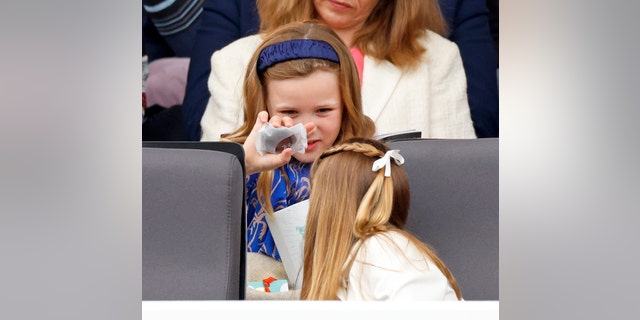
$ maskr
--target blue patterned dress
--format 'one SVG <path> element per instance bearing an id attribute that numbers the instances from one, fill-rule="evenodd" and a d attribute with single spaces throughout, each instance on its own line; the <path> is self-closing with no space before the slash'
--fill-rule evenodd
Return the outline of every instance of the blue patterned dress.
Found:
<path id="1" fill-rule="evenodd" d="M 274 170 L 274 180 L 272 186 L 271 202 L 275 212 L 297 203 L 308 199 L 310 190 L 310 181 L 309 176 L 312 163 L 302 163 L 293 158 L 289 163 L 283 166 L 284 170 L 289 182 L 289 187 L 280 169 Z M 253 174 L 246 180 L 247 204 L 247 252 L 258 252 L 273 257 L 279 261 L 281 260 L 270 231 L 268 227 L 265 215 L 267 214 L 259 202 L 257 194 L 257 179 L 260 174 Z"/>

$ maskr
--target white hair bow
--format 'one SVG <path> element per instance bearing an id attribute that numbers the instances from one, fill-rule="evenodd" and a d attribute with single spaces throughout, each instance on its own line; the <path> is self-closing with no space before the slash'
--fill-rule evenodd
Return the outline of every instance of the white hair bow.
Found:
<path id="1" fill-rule="evenodd" d="M 401 165 L 404 163 L 404 159 L 398 150 L 388 150 L 384 156 L 374 162 L 372 167 L 372 171 L 377 171 L 384 167 L 385 169 L 385 177 L 389 177 L 391 173 L 391 164 L 390 159 L 393 158 L 397 165 Z"/>

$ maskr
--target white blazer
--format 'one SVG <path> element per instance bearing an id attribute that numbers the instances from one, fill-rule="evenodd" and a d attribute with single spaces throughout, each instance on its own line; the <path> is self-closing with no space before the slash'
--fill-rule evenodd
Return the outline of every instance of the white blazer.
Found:
<path id="1" fill-rule="evenodd" d="M 387 61 L 380 61 L 365 55 L 364 62 L 362 93 L 363 110 L 376 124 L 376 134 L 382 134 L 413 129 L 421 131 L 423 138 L 461 139 L 476 138 L 467 98 L 466 87 L 466 79 L 458 47 L 452 42 L 428 30 L 428 38 L 421 41 L 427 50 L 423 62 L 413 69 L 404 71 Z M 252 55 L 262 41 L 261 35 L 253 35 L 239 39 L 214 53 L 211 58 L 211 72 L 208 83 L 211 96 L 201 121 L 203 133 L 201 141 L 219 141 L 221 134 L 232 132 L 242 124 L 243 116 L 242 87 L 247 66 Z"/>

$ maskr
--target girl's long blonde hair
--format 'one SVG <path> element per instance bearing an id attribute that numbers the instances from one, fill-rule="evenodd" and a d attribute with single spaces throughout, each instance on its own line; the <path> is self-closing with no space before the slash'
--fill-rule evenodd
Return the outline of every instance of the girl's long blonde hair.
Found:
<path id="1" fill-rule="evenodd" d="M 355 34 L 354 45 L 362 50 L 364 54 L 380 60 L 387 60 L 399 67 L 407 69 L 413 67 L 420 62 L 426 49 L 420 42 L 420 38 L 427 36 L 427 29 L 445 37 L 449 31 L 437 0 L 380 0 L 366 21 L 362 29 Z M 307 20 L 319 18 L 312 0 L 257 0 L 257 7 L 261 22 L 261 31 L 269 33 L 273 29 L 290 22 Z"/>
<path id="2" fill-rule="evenodd" d="M 268 81 L 296 78 L 307 76 L 317 70 L 323 70 L 335 73 L 338 77 L 341 100 L 343 107 L 340 132 L 334 144 L 353 137 L 372 137 L 375 132 L 375 123 L 362 112 L 360 85 L 357 70 L 349 50 L 334 32 L 330 28 L 313 21 L 306 21 L 287 24 L 276 29 L 265 37 L 261 45 L 257 48 L 248 65 L 243 86 L 244 121 L 240 128 L 227 136 L 222 140 L 244 143 L 257 119 L 258 113 L 262 111 L 268 111 L 266 85 Z M 293 39 L 311 39 L 324 41 L 330 45 L 337 53 L 340 63 L 314 58 L 296 59 L 278 63 L 268 68 L 261 73 L 257 71 L 257 64 L 259 56 L 263 49 L 274 44 Z M 273 171 L 265 171 L 260 174 L 257 184 L 258 197 L 263 208 L 269 213 L 273 213 L 273 208 L 269 196 L 273 181 Z"/>
<path id="3" fill-rule="evenodd" d="M 372 163 L 389 151 L 387 146 L 376 140 L 356 138 L 326 150 L 313 164 L 311 174 L 311 187 L 310 206 L 305 229 L 303 282 L 300 299 L 321 300 L 336 300 L 338 291 L 349 274 L 356 252 L 365 240 L 375 235 L 391 231 L 400 233 L 431 259 L 447 278 L 460 300 L 461 294 L 454 276 L 436 254 L 434 250 L 404 229 L 408 215 L 410 198 L 408 177 L 404 169 L 392 161 L 391 177 L 384 177 L 384 170 L 372 171 Z"/>

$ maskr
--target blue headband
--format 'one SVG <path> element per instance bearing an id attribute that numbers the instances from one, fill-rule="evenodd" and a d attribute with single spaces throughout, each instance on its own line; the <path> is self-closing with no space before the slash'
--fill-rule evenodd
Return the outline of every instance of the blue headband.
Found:
<path id="1" fill-rule="evenodd" d="M 257 69 L 258 73 L 262 73 L 268 68 L 278 63 L 297 59 L 316 58 L 331 61 L 339 64 L 340 61 L 336 52 L 327 42 L 319 40 L 307 39 L 297 39 L 280 42 L 266 47 L 260 52 L 257 63 Z"/>

